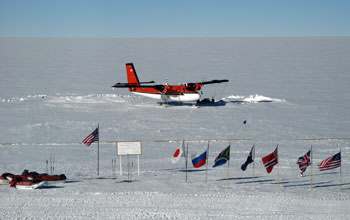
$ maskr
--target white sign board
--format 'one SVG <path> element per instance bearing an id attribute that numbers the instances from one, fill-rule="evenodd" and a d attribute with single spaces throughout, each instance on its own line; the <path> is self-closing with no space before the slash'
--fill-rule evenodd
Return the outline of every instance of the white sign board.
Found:
<path id="1" fill-rule="evenodd" d="M 136 155 L 141 155 L 142 153 L 142 146 L 141 142 L 117 142 L 117 155 L 119 156 Z"/>

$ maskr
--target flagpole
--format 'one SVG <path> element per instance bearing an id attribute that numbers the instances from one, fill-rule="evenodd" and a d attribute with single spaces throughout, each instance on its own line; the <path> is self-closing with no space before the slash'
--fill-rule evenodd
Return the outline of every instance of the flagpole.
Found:
<path id="1" fill-rule="evenodd" d="M 229 179 L 229 166 L 230 160 L 228 160 L 228 164 L 227 175 L 227 189 L 229 186 L 229 181 L 228 183 Z M 231 141 L 230 144 L 229 146 L 231 146 Z M 229 157 L 230 159 L 230 154 Z M 231 150 L 230 149 L 230 151 L 231 151 Z"/>
<path id="2" fill-rule="evenodd" d="M 188 164 L 187 160 L 188 162 L 188 142 L 187 145 L 185 158 L 185 162 L 186 176 L 186 183 L 188 183 L 188 167 L 187 162 Z"/>
<path id="3" fill-rule="evenodd" d="M 122 156 L 120 154 L 120 176 L 122 176 Z"/>
<path id="4" fill-rule="evenodd" d="M 255 184 L 254 186 L 255 182 L 255 144 L 254 142 L 253 149 L 253 156 L 252 154 L 253 160 L 253 189 L 255 189 Z"/>
<path id="5" fill-rule="evenodd" d="M 209 139 L 208 142 L 207 153 L 206 164 L 207 162 L 206 171 L 205 184 L 207 184 L 208 172 L 208 164 L 209 150 Z"/>
<path id="6" fill-rule="evenodd" d="M 52 169 L 52 154 L 50 152 L 50 170 L 49 174 L 53 174 L 51 173 Z"/>
<path id="7" fill-rule="evenodd" d="M 187 161 L 186 156 L 186 148 L 184 138 L 182 144 L 183 155 L 185 163 L 185 169 L 186 171 L 185 178 L 187 184 L 187 163 L 186 159 Z"/>
<path id="8" fill-rule="evenodd" d="M 97 127 L 98 131 L 98 145 L 97 160 L 97 174 L 99 177 L 99 141 L 100 137 L 99 132 L 99 122 L 98 124 L 98 129 Z"/>
<path id="9" fill-rule="evenodd" d="M 313 157 L 312 144 L 311 147 L 310 152 L 311 156 L 310 154 L 311 160 L 311 169 L 310 184 L 310 189 L 312 192 L 312 185 L 313 171 Z"/>
<path id="10" fill-rule="evenodd" d="M 246 120 L 242 123 L 244 124 L 243 133 L 243 138 L 246 139 Z"/>
<path id="11" fill-rule="evenodd" d="M 229 181 L 228 183 L 229 179 L 229 161 L 228 159 L 228 163 L 227 176 L 227 189 L 229 186 Z"/>
<path id="12" fill-rule="evenodd" d="M 339 184 L 340 182 L 339 186 L 341 192 L 342 190 L 342 172 L 341 167 L 342 167 L 340 164 L 339 178 Z M 340 159 L 341 157 L 341 147 L 340 149 Z"/>
<path id="13" fill-rule="evenodd" d="M 279 169 L 279 164 L 280 164 L 278 160 L 278 162 L 277 166 L 278 164 L 277 169 L 278 182 L 278 186 L 280 189 L 280 182 Z M 279 152 L 278 149 L 278 143 L 277 145 L 277 159 L 278 157 Z"/>

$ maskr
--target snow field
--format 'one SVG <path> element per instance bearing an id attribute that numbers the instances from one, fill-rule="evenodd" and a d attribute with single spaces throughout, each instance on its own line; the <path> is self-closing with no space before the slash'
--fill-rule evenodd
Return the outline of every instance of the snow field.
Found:
<path id="1" fill-rule="evenodd" d="M 25 169 L 45 172 L 50 155 L 55 155 L 55 173 L 67 175 L 68 183 L 47 187 L 40 190 L 22 191 L 0 184 L 0 219 L 322 219 L 349 219 L 350 191 L 349 129 L 350 125 L 349 110 L 350 94 L 349 80 L 350 38 L 316 38 L 143 39 L 0 39 L 0 171 L 5 172 L 20 173 Z M 132 95 L 128 91 L 111 89 L 113 83 L 126 81 L 125 66 L 129 62 L 134 62 L 140 81 L 154 80 L 158 82 L 195 82 L 214 79 L 230 79 L 228 86 L 204 86 L 204 97 L 213 97 L 225 100 L 225 105 L 213 107 L 177 106 L 160 106 L 153 100 Z M 176 148 L 180 147 L 182 139 L 189 140 L 189 154 L 203 152 L 208 144 L 205 140 L 210 140 L 208 183 L 204 184 L 205 168 L 189 169 L 187 185 L 185 181 L 184 160 L 172 166 L 170 159 Z M 129 158 L 133 165 L 133 182 L 127 183 L 126 158 L 122 158 L 124 174 L 119 176 L 119 159 L 116 154 L 114 141 L 143 140 L 143 154 L 140 159 L 141 175 L 136 176 L 136 157 Z M 322 172 L 317 171 L 316 164 L 338 152 L 342 148 L 342 191 L 339 190 L 339 169 Z M 310 190 L 310 166 L 302 179 L 295 161 L 313 145 L 313 191 Z M 100 126 L 100 179 L 96 174 L 97 163 L 96 142 L 89 149 L 80 142 L 96 128 L 98 122 Z M 274 150 L 279 143 L 279 163 L 280 185 L 277 180 L 277 167 L 268 175 L 260 159 Z M 227 165 L 212 169 L 216 155 L 230 143 L 229 138 L 231 142 L 230 174 L 227 179 Z M 239 168 L 247 157 L 253 142 L 256 146 L 255 180 L 253 184 L 251 163 L 244 173 Z M 116 169 L 112 171 L 112 160 L 116 160 Z"/>
<path id="2" fill-rule="evenodd" d="M 259 146 L 272 144 L 266 141 L 256 143 L 255 184 L 252 183 L 252 163 L 245 172 L 240 171 L 240 166 L 246 158 L 250 149 L 250 143 L 244 142 L 231 142 L 230 176 L 227 180 L 227 165 L 212 169 L 213 162 L 216 156 L 227 143 L 219 142 L 212 142 L 209 158 L 209 168 L 208 183 L 204 184 L 205 168 L 194 169 L 190 167 L 188 175 L 188 184 L 185 183 L 184 159 L 173 166 L 170 161 L 171 154 L 181 143 L 144 143 L 144 153 L 141 157 L 141 175 L 137 177 L 136 162 L 136 157 L 130 157 L 130 161 L 134 164 L 133 177 L 136 181 L 131 183 L 127 183 L 126 165 L 126 157 L 122 158 L 124 175 L 119 177 L 119 159 L 115 154 L 115 146 L 108 144 L 100 145 L 101 153 L 101 179 L 97 179 L 96 172 L 96 143 L 88 148 L 83 145 L 79 146 L 51 146 L 1 147 L 7 158 L 3 163 L 10 166 L 3 166 L 3 170 L 12 170 L 16 172 L 21 172 L 23 168 L 45 171 L 45 159 L 49 158 L 49 153 L 55 156 L 55 172 L 60 173 L 66 173 L 68 178 L 67 183 L 45 188 L 41 190 L 25 191 L 16 190 L 5 185 L 0 187 L 3 196 L 1 200 L 2 218 L 9 219 L 22 216 L 33 219 L 51 218 L 56 219 L 111 218 L 130 219 L 140 218 L 173 219 L 210 218 L 219 219 L 241 219 L 245 218 L 284 219 L 316 219 L 326 216 L 344 219 L 350 217 L 347 209 L 350 198 L 348 193 L 349 187 L 348 171 L 343 172 L 343 191 L 339 192 L 338 179 L 338 170 L 323 172 L 319 172 L 314 166 L 313 189 L 311 193 L 309 180 L 310 166 L 304 178 L 299 177 L 296 161 L 297 157 L 288 158 L 290 152 L 285 150 L 292 148 L 285 146 L 292 141 L 287 141 L 280 143 L 280 188 L 277 183 L 276 166 L 270 175 L 266 173 L 260 160 L 262 156 L 271 152 L 264 152 Z M 206 147 L 206 141 L 189 143 L 190 154 L 201 150 Z M 303 145 L 310 142 L 300 141 L 291 143 L 296 146 L 298 152 L 303 152 Z M 111 167 L 111 159 L 117 159 L 117 169 L 115 174 Z M 317 141 L 318 145 L 333 145 L 335 141 Z M 329 154 L 330 150 L 316 153 L 324 157 Z M 349 163 L 344 159 L 343 168 L 349 167 Z M 22 154 L 13 154 L 22 148 Z M 349 149 L 344 149 L 345 156 Z M 345 144 L 341 141 L 336 144 Z M 272 152 L 275 146 L 271 145 Z"/>

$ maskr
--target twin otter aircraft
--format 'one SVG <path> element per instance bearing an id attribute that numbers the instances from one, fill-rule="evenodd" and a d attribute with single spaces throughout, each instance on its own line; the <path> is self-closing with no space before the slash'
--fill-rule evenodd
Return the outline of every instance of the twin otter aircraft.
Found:
<path id="1" fill-rule="evenodd" d="M 146 82 L 140 82 L 136 73 L 133 63 L 127 63 L 126 68 L 128 83 L 117 83 L 111 87 L 118 88 L 129 88 L 129 91 L 135 94 L 145 96 L 151 98 L 162 100 L 165 102 L 192 102 L 199 101 L 201 96 L 199 92 L 203 85 L 219 83 L 227 82 L 230 81 L 226 79 L 220 80 L 215 80 L 207 81 L 192 83 L 187 83 L 178 85 L 158 84 L 154 84 L 154 81 Z"/>

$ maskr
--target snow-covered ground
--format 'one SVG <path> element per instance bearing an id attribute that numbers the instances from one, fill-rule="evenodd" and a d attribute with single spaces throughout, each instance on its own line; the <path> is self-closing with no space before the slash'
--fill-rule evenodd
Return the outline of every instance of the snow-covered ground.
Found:
<path id="1" fill-rule="evenodd" d="M 46 160 L 55 155 L 55 173 L 65 173 L 68 178 L 67 183 L 38 190 L 26 191 L 17 190 L 6 185 L 0 185 L 0 219 L 226 219 L 350 219 L 350 144 L 349 128 L 350 86 L 350 37 L 337 38 L 303 38 L 135 39 L 0 39 L 0 172 L 20 173 L 25 169 L 46 172 Z M 175 83 L 219 79 L 230 79 L 228 84 L 204 86 L 204 97 L 214 97 L 225 100 L 225 106 L 170 106 L 158 105 L 156 100 L 135 96 L 124 90 L 111 89 L 114 82 L 126 82 L 125 65 L 133 61 L 140 80 Z M 169 160 L 183 139 L 188 140 L 189 154 L 203 152 L 210 140 L 208 183 L 204 184 L 205 168 L 195 169 L 190 166 L 187 184 L 185 180 L 185 165 L 183 160 L 173 166 Z M 123 158 L 124 176 L 119 176 L 119 158 L 116 154 L 116 141 L 125 141 L 142 140 L 142 155 L 140 159 L 141 175 L 137 176 L 137 162 L 135 157 L 130 158 L 134 182 L 128 183 L 126 174 L 127 160 Z M 340 178 L 339 169 L 321 172 L 317 168 L 317 163 L 338 152 L 342 150 L 342 192 L 339 187 Z M 310 190 L 310 166 L 302 179 L 295 161 L 313 145 L 313 190 Z M 96 178 L 97 143 L 87 147 L 80 143 L 100 123 L 100 178 Z M 275 168 L 271 174 L 266 173 L 260 158 L 274 151 L 279 143 L 279 169 Z M 226 165 L 212 169 L 216 155 L 231 143 L 231 157 L 228 178 Z M 245 160 L 253 143 L 256 144 L 255 178 L 253 183 L 251 164 L 244 173 L 239 167 Z M 112 167 L 112 160 L 116 160 L 116 169 Z"/>

